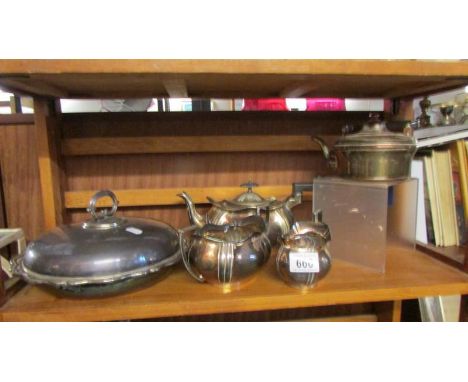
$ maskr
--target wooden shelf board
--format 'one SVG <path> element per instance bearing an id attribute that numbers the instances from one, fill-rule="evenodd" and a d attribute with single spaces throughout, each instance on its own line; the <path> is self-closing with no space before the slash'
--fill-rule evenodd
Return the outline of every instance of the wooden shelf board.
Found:
<path id="1" fill-rule="evenodd" d="M 130 154 L 166 153 L 218 152 L 267 152 L 290 151 L 320 151 L 320 146 L 312 140 L 310 135 L 285 135 L 279 136 L 257 135 L 232 135 L 228 136 L 170 136 L 148 137 L 74 138 L 62 140 L 62 154 L 66 156 L 99 155 Z M 334 142 L 339 137 L 327 136 L 327 143 Z"/>
<path id="2" fill-rule="evenodd" d="M 34 122 L 34 115 L 32 114 L 0 114 L 0 126 L 3 125 L 24 125 L 33 124 Z"/>
<path id="3" fill-rule="evenodd" d="M 183 270 L 181 264 L 165 279 L 148 288 L 118 296 L 98 299 L 76 299 L 61 297 L 51 294 L 35 286 L 27 286 L 0 308 L 0 320 L 9 321 L 80 321 L 123 320 L 236 312 L 297 308 L 369 302 L 402 300 L 434 295 L 468 294 L 468 276 L 417 251 L 395 249 L 389 253 L 386 273 L 382 274 L 340 261 L 334 261 L 331 273 L 314 289 L 305 293 L 289 287 L 277 278 L 273 255 L 268 264 L 251 283 L 238 291 L 224 293 L 219 289 L 210 285 L 197 283 Z"/>
<path id="4" fill-rule="evenodd" d="M 468 248 L 465 246 L 438 247 L 431 244 L 426 244 L 418 242 L 417 245 L 417 249 L 439 260 L 468 273 L 468 262 L 467 258 Z"/>
<path id="5" fill-rule="evenodd" d="M 462 86 L 468 83 L 468 61 L 382 60 L 0 60 L 0 86 L 20 94 L 67 98 L 94 98 L 167 97 L 174 93 L 166 84 L 181 84 L 189 97 L 280 97 L 326 96 L 349 97 L 387 97 L 410 96 Z"/>
<path id="6" fill-rule="evenodd" d="M 434 75 L 443 76 L 466 75 L 468 62 L 464 60 L 402 60 L 322 59 L 162 59 L 142 59 L 138 60 L 124 59 L 76 59 L 68 60 L 60 59 L 56 60 L 40 59 L 38 60 L 0 60 L 0 73 L 15 74 L 69 74 L 73 73 L 96 74 L 128 73 L 132 74 L 155 73 L 177 74 L 183 73 L 270 74 L 304 74 L 308 73 L 317 74 L 345 74 L 352 75 L 356 74 L 377 75 L 418 75 L 423 76 Z"/>
<path id="7" fill-rule="evenodd" d="M 237 187 L 181 187 L 179 188 L 139 189 L 113 190 L 119 201 L 119 207 L 144 206 L 183 205 L 184 201 L 178 195 L 185 190 L 191 197 L 194 203 L 199 204 L 208 204 L 207 196 L 209 196 L 215 200 L 232 199 L 239 195 L 240 193 L 245 192 L 245 188 Z M 64 197 L 65 208 L 71 209 L 80 208 L 87 208 L 90 198 L 99 190 L 88 190 L 86 191 L 66 191 Z M 255 188 L 255 192 L 265 197 L 269 197 L 273 196 L 280 200 L 284 199 L 292 193 L 292 185 L 277 185 L 275 186 L 261 186 Z M 111 203 L 110 199 L 106 198 L 100 200 L 97 204 L 98 207 L 110 207 Z M 303 201 L 311 201 L 311 192 L 304 192 Z"/>

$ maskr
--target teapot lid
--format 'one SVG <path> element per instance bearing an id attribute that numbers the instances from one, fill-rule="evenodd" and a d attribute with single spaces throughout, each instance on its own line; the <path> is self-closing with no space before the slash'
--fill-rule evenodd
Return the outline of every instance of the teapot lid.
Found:
<path id="1" fill-rule="evenodd" d="M 266 232 L 266 226 L 264 221 L 260 216 L 252 215 L 240 220 L 222 225 L 206 224 L 202 227 L 197 229 L 194 233 L 194 237 L 200 237 L 214 242 L 223 243 L 239 244 L 251 239 L 253 237 Z"/>
<path id="2" fill-rule="evenodd" d="M 240 194 L 232 200 L 225 200 L 218 202 L 209 197 L 207 198 L 211 204 L 223 210 L 232 211 L 237 211 L 242 210 L 248 208 L 256 208 L 263 209 L 269 207 L 276 202 L 276 198 L 272 197 L 268 198 L 264 198 L 252 190 L 259 185 L 249 180 L 248 182 L 240 185 L 240 187 L 246 187 L 248 190 Z"/>

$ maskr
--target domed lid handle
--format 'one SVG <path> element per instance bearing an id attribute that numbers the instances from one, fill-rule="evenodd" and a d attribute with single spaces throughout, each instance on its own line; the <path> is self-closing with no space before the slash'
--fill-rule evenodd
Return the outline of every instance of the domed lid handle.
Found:
<path id="1" fill-rule="evenodd" d="M 240 185 L 240 187 L 245 187 L 247 188 L 247 192 L 252 192 L 252 190 L 254 187 L 258 187 L 259 185 L 251 180 L 249 180 L 249 181 Z"/>
<path id="2" fill-rule="evenodd" d="M 90 200 L 87 210 L 93 217 L 96 220 L 100 220 L 112 217 L 116 213 L 118 206 L 119 202 L 116 196 L 112 191 L 108 190 L 102 190 L 93 195 L 93 196 Z M 98 200 L 105 197 L 109 197 L 112 201 L 112 206 L 111 210 L 104 208 L 99 212 L 96 211 L 96 205 Z"/>
<path id="3" fill-rule="evenodd" d="M 381 133 L 388 132 L 385 123 L 381 121 L 380 114 L 375 112 L 371 112 L 370 114 L 369 112 L 369 118 L 368 123 L 364 125 L 362 130 L 361 131 L 362 133 L 371 132 L 380 134 Z"/>

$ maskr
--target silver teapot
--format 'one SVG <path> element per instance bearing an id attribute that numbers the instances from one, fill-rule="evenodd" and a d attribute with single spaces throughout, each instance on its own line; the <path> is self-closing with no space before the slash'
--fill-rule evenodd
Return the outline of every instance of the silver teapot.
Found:
<path id="1" fill-rule="evenodd" d="M 207 198 L 212 206 L 205 216 L 198 213 L 194 204 L 190 196 L 184 192 L 178 195 L 183 198 L 187 207 L 190 223 L 202 228 L 205 224 L 215 224 L 219 225 L 232 223 L 249 216 L 256 215 L 262 216 L 267 224 L 267 234 L 273 247 L 279 241 L 280 237 L 288 232 L 294 221 L 294 217 L 291 209 L 302 202 L 302 190 L 311 188 L 310 183 L 297 183 L 293 184 L 293 190 L 292 194 L 282 201 L 278 201 L 274 197 L 264 198 L 252 190 L 258 185 L 250 181 L 240 186 L 246 187 L 247 191 L 239 195 L 232 200 L 215 201 L 209 197 Z"/>
<path id="2" fill-rule="evenodd" d="M 290 232 L 282 237 L 282 242 L 277 254 L 276 263 L 277 271 L 279 275 L 288 285 L 302 289 L 306 289 L 313 288 L 319 280 L 323 279 L 328 273 L 331 267 L 331 259 L 329 251 L 329 243 L 331 239 L 330 231 L 328 226 L 322 222 L 320 211 L 314 213 L 314 221 L 298 222 L 294 223 Z"/>
<path id="3" fill-rule="evenodd" d="M 253 276 L 269 259 L 271 248 L 270 242 L 266 234 L 266 226 L 263 219 L 259 216 L 251 216 L 230 224 L 220 225 L 207 224 L 202 227 L 192 226 L 179 231 L 179 236 L 183 262 L 190 275 L 200 282 L 205 282 L 223 287 L 227 291 L 238 287 Z M 184 238 L 189 232 L 193 232 L 188 240 Z"/>

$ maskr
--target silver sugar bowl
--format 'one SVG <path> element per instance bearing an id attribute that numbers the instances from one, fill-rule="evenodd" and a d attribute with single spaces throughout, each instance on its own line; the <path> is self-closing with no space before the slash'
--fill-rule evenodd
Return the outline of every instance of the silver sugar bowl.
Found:
<path id="1" fill-rule="evenodd" d="M 179 231 L 180 243 L 183 261 L 188 273 L 198 281 L 220 286 L 225 292 L 240 288 L 247 281 L 252 279 L 269 259 L 271 249 L 271 245 L 267 235 L 266 225 L 262 217 L 254 215 L 234 222 L 223 225 L 206 224 L 202 227 L 192 226 Z M 186 240 L 185 236 L 192 231 L 191 236 Z"/>

